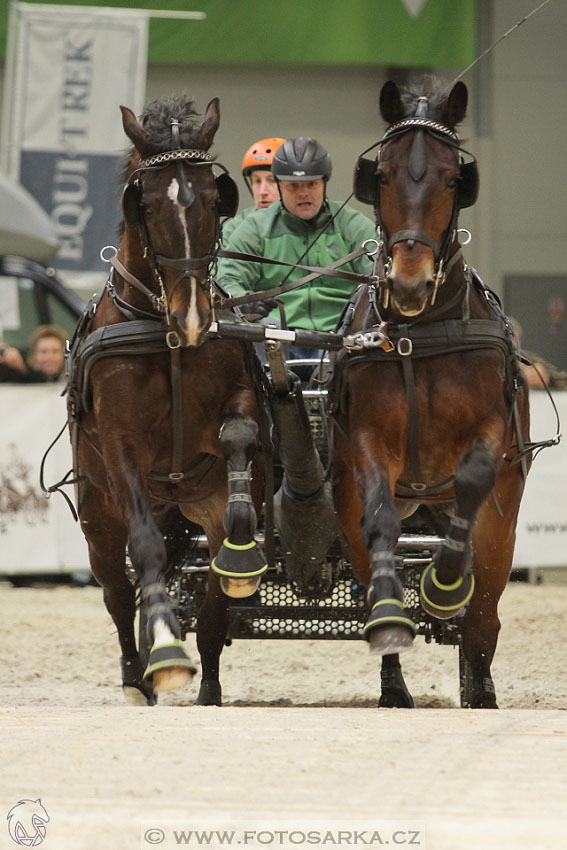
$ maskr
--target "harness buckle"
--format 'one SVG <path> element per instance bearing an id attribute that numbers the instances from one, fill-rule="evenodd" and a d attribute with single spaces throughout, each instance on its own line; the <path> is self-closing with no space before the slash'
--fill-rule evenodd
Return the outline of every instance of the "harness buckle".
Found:
<path id="1" fill-rule="evenodd" d="M 176 332 L 171 330 L 166 333 L 166 343 L 170 349 L 177 349 L 181 347 L 181 342 Z"/>
<path id="2" fill-rule="evenodd" d="M 397 347 L 397 351 L 400 356 L 408 356 L 412 354 L 413 348 L 413 343 L 411 339 L 406 337 L 403 337 L 398 340 Z M 412 487 L 414 486 L 412 483 Z"/>
<path id="3" fill-rule="evenodd" d="M 380 247 L 380 241 L 375 238 L 370 238 L 363 241 L 362 247 L 366 249 L 367 256 L 374 256 L 379 253 Z M 366 246 L 370 243 L 374 243 L 375 247 L 371 252 Z"/>
<path id="4" fill-rule="evenodd" d="M 173 481 L 178 481 L 183 479 L 184 475 L 184 473 L 180 472 L 172 472 L 168 474 L 168 478 Z"/>
<path id="5" fill-rule="evenodd" d="M 417 493 L 422 493 L 427 489 L 427 485 L 425 483 L 419 482 L 412 482 L 410 486 L 413 491 Z"/>
<path id="6" fill-rule="evenodd" d="M 99 255 L 101 260 L 106 263 L 111 263 L 113 257 L 117 256 L 118 251 L 116 247 L 111 245 L 106 245 L 100 250 Z M 112 255 L 108 257 L 105 254 L 106 251 L 113 251 Z"/>

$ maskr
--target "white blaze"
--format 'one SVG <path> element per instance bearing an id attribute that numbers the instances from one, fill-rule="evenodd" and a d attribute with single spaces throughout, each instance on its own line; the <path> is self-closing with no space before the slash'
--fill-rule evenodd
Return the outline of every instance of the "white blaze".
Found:
<path id="1" fill-rule="evenodd" d="M 201 328 L 197 308 L 197 279 L 193 276 L 190 277 L 191 287 L 190 302 L 185 321 L 190 345 L 195 345 Z"/>
<path id="2" fill-rule="evenodd" d="M 186 221 L 186 207 L 182 206 L 178 201 L 179 189 L 179 185 L 177 179 L 173 178 L 168 188 L 167 193 L 168 197 L 174 204 L 177 210 L 177 214 L 179 219 L 184 237 L 185 247 L 185 257 L 191 257 L 191 251 L 189 238 Z M 189 187 L 191 187 L 191 183 L 188 183 Z"/>
<path id="3" fill-rule="evenodd" d="M 198 283 L 195 277 L 191 275 L 190 280 L 191 290 L 189 307 L 185 319 L 185 325 L 188 336 L 189 345 L 195 345 L 197 341 L 199 333 L 201 329 L 197 307 L 197 287 Z M 167 193 L 169 199 L 174 203 L 181 226 L 185 244 L 185 257 L 191 257 L 191 249 L 187 227 L 186 216 L 186 208 L 178 203 L 179 185 L 177 179 L 173 178 L 168 188 Z"/>

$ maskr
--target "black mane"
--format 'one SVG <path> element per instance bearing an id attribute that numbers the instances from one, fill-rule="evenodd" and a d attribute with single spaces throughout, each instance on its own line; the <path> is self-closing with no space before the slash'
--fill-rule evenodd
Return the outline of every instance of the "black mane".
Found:
<path id="1" fill-rule="evenodd" d="M 181 95 L 171 95 L 163 99 L 157 99 L 147 105 L 142 113 L 140 122 L 152 138 L 151 149 L 148 153 L 154 154 L 172 150 L 170 122 L 172 118 L 179 121 L 181 146 L 185 148 L 195 147 L 197 132 L 200 126 L 200 122 L 195 120 L 198 115 L 193 101 L 183 94 Z"/>
<path id="2" fill-rule="evenodd" d="M 182 147 L 191 148 L 196 146 L 197 132 L 200 126 L 199 114 L 195 108 L 195 102 L 186 95 L 182 93 L 155 100 L 146 105 L 140 117 L 140 122 L 144 128 L 151 136 L 151 142 L 147 155 L 169 151 L 172 147 L 172 141 L 170 121 L 173 117 L 180 122 L 180 142 Z M 128 176 L 134 148 L 130 147 L 122 157 L 117 172 L 117 191 L 121 193 Z M 118 227 L 118 235 L 121 236 L 123 231 L 123 222 Z"/>

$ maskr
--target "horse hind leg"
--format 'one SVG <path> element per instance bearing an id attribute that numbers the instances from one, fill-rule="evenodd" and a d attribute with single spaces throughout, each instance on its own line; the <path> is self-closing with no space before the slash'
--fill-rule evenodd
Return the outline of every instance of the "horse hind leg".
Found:
<path id="1" fill-rule="evenodd" d="M 381 675 L 381 695 L 378 703 L 379 707 L 392 708 L 414 708 L 414 702 L 403 677 L 398 654 L 389 654 L 383 656 L 382 660 Z"/>
<path id="2" fill-rule="evenodd" d="M 89 558 L 92 573 L 102 588 L 105 606 L 116 627 L 121 651 L 121 669 L 123 694 L 128 703 L 136 705 L 155 704 L 151 688 L 143 679 L 143 670 L 135 640 L 134 625 L 136 609 L 135 588 L 126 573 L 125 557 L 127 534 L 126 528 L 110 499 L 86 480 L 81 483 L 79 505 L 79 513 L 82 529 L 88 544 Z"/>
<path id="3" fill-rule="evenodd" d="M 455 507 L 445 539 L 437 551 L 432 561 L 422 574 L 420 593 L 422 607 L 429 614 L 438 619 L 447 619 L 456 615 L 472 598 L 475 584 L 471 541 L 473 525 L 481 505 L 493 487 L 496 479 L 497 465 L 493 457 L 482 440 L 478 439 L 471 448 L 459 461 L 455 475 Z"/>
<path id="4" fill-rule="evenodd" d="M 223 518 L 224 527 L 227 535 L 217 553 L 211 561 L 211 569 L 219 576 L 221 589 L 228 597 L 239 598 L 251 596 L 258 588 L 262 574 L 268 569 L 264 554 L 254 539 L 257 521 L 251 490 L 252 472 L 252 463 L 257 444 L 258 426 L 252 419 L 239 413 L 232 413 L 224 420 L 220 435 L 221 446 L 227 462 L 229 494 Z"/>

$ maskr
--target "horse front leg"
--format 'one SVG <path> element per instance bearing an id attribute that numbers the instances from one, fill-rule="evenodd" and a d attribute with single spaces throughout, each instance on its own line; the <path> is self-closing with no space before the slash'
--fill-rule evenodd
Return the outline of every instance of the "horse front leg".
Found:
<path id="1" fill-rule="evenodd" d="M 459 459 L 454 479 L 455 505 L 448 531 L 442 544 L 437 551 L 431 563 L 422 574 L 420 593 L 422 609 L 437 619 L 447 619 L 456 615 L 470 600 L 474 592 L 474 582 L 472 548 L 471 542 L 473 525 L 481 505 L 492 489 L 496 480 L 497 466 L 494 454 L 490 451 L 484 438 L 478 438 L 467 453 Z"/>
<path id="2" fill-rule="evenodd" d="M 388 480 L 385 474 L 378 471 L 374 481 L 366 492 L 364 513 L 362 521 L 362 534 L 370 555 L 370 581 L 368 589 L 368 600 L 371 611 L 364 629 L 364 637 L 370 643 L 370 653 L 384 655 L 397 654 L 412 648 L 416 629 L 414 623 L 404 610 L 403 599 L 403 587 L 395 569 L 394 552 L 401 530 L 401 521 L 393 500 Z"/>
<path id="3" fill-rule="evenodd" d="M 165 542 L 150 508 L 145 480 L 134 460 L 138 453 L 133 449 L 130 453 L 123 446 L 115 457 L 120 457 L 120 464 L 116 465 L 110 479 L 114 501 L 121 506 L 128 530 L 128 550 L 139 584 L 142 604 L 145 610 L 148 644 L 151 648 L 144 676 L 145 681 L 151 682 L 154 694 L 179 688 L 189 682 L 196 671 L 181 646 L 179 624 L 174 613 L 172 601 L 167 592 L 165 578 L 166 550 Z"/>
<path id="4" fill-rule="evenodd" d="M 229 597 L 238 598 L 251 596 L 258 588 L 262 575 L 268 568 L 264 554 L 254 539 L 257 523 L 257 518 L 252 491 L 252 467 L 258 440 L 258 426 L 254 420 L 240 412 L 232 412 L 225 418 L 220 434 L 221 447 L 227 463 L 228 499 L 223 518 L 223 524 L 227 535 L 211 563 L 211 569 L 219 576 L 221 590 Z"/>

